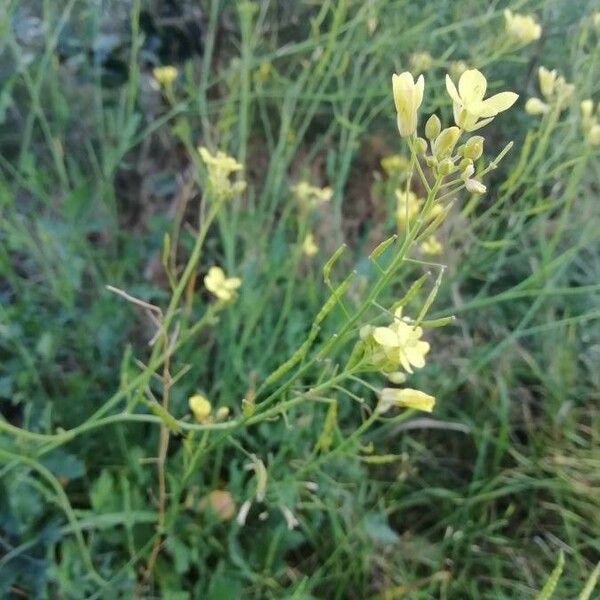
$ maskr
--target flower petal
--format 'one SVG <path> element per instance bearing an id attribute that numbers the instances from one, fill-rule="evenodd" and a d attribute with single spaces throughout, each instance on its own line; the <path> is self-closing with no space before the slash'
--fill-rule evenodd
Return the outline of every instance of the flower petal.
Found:
<path id="1" fill-rule="evenodd" d="M 398 346 L 398 338 L 396 334 L 390 328 L 386 327 L 377 327 L 373 332 L 373 337 L 377 343 L 383 346 L 394 347 Z"/>
<path id="2" fill-rule="evenodd" d="M 455 85 L 449 75 L 447 74 L 445 79 L 446 83 L 446 89 L 451 98 L 455 104 L 455 112 L 457 104 L 460 111 L 460 106 L 462 105 L 462 101 L 458 92 Z"/>
<path id="3" fill-rule="evenodd" d="M 414 90 L 414 97 L 413 99 L 414 105 L 417 109 L 421 105 L 423 97 L 424 89 L 424 79 L 423 75 L 420 75 L 417 80 Z"/>
<path id="4" fill-rule="evenodd" d="M 487 87 L 487 81 L 483 74 L 476 69 L 469 69 L 462 74 L 459 81 L 458 89 L 464 105 L 468 105 L 474 102 L 480 101 L 484 98 Z"/>
<path id="5" fill-rule="evenodd" d="M 241 285 L 241 279 L 237 277 L 233 277 L 225 280 L 224 285 L 228 290 L 233 290 L 238 289 Z"/>
<path id="6" fill-rule="evenodd" d="M 480 113 L 480 117 L 486 117 L 493 116 L 508 109 L 515 103 L 519 96 L 513 92 L 502 92 L 492 96 L 481 103 L 488 109 L 489 114 Z M 490 112 L 494 109 L 494 113 Z"/>
<path id="7" fill-rule="evenodd" d="M 492 120 L 493 122 L 493 117 L 489 117 L 491 118 L 481 120 L 474 125 L 468 128 L 465 128 L 466 131 L 471 132 L 475 131 L 485 126 L 491 122 Z"/>

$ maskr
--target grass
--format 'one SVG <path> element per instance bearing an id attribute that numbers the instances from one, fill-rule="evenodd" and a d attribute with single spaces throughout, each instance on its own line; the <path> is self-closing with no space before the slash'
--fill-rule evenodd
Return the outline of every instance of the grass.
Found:
<path id="1" fill-rule="evenodd" d="M 513 11 L 535 14 L 545 32 L 540 40 L 519 49 L 506 42 L 502 2 L 397 0 L 251 3 L 203 1 L 201 18 L 186 1 L 168 16 L 154 3 L 34 2 L 4 0 L 0 21 L 0 532 L 0 589 L 6 597 L 108 598 L 470 598 L 541 598 L 546 590 L 556 598 L 593 597 L 594 570 L 600 558 L 598 412 L 600 342 L 599 155 L 582 134 L 578 102 L 589 97 L 599 100 L 600 34 L 592 23 L 593 2 L 514 2 Z M 486 74 L 492 92 L 509 89 L 521 94 L 518 103 L 482 130 L 487 163 L 513 140 L 512 149 L 484 180 L 488 194 L 458 194 L 438 233 L 445 251 L 431 263 L 411 246 L 403 249 L 404 231 L 373 262 L 368 255 L 396 232 L 393 190 L 400 184 L 381 170 L 382 157 L 407 150 L 395 127 L 390 74 L 408 69 L 415 51 L 431 52 L 420 122 L 434 111 L 449 126 L 453 116 L 442 78 L 458 58 Z M 422 285 L 405 304 L 412 317 L 431 299 L 428 320 L 456 316 L 450 325 L 425 331 L 431 347 L 426 366 L 408 381 L 438 399 L 433 415 L 401 410 L 378 417 L 372 410 L 385 379 L 378 373 L 352 373 L 348 361 L 362 325 L 388 323 L 387 311 L 423 276 Z M 244 164 L 245 194 L 225 203 L 211 203 L 198 145 L 224 150 Z M 539 65 L 555 68 L 576 86 L 568 110 L 534 118 L 524 112 L 525 98 L 539 95 L 536 73 Z M 216 263 L 243 282 L 234 304 L 215 302 L 201 285 L 208 267 Z M 301 180 L 333 189 L 331 201 L 314 211 L 299 211 L 291 188 Z M 189 417 L 188 397 L 197 392 L 231 411 L 226 421 L 198 424 Z M 151 66 L 175 63 L 180 73 L 171 91 L 154 89 Z M 302 255 L 301 243 L 311 230 L 320 249 L 312 259 Z M 243 526 L 235 518 L 246 501 L 252 502 Z M 227 492 L 211 510 L 215 490 Z M 157 317 L 164 324 L 153 347 Z M 412 188 L 426 195 L 415 174 Z"/>

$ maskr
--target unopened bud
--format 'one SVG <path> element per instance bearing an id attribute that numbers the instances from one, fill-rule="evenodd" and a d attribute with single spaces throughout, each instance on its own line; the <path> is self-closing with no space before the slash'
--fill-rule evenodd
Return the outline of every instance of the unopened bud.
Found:
<path id="1" fill-rule="evenodd" d="M 525 110 L 528 114 L 536 116 L 546 114 L 550 109 L 549 105 L 544 102 L 538 98 L 532 97 L 527 100 L 525 106 Z"/>
<path id="2" fill-rule="evenodd" d="M 471 159 L 465 158 L 459 163 L 458 167 L 461 172 L 463 172 L 468 168 L 473 166 L 473 162 Z"/>
<path id="3" fill-rule="evenodd" d="M 466 142 L 465 147 L 463 152 L 463 156 L 468 159 L 476 160 L 480 158 L 483 152 L 483 146 L 484 138 L 481 136 L 473 136 Z"/>
<path id="4" fill-rule="evenodd" d="M 418 137 L 415 142 L 415 150 L 418 156 L 419 155 L 423 155 L 426 153 L 427 149 L 427 144 L 426 140 L 420 137 Z"/>
<path id="5" fill-rule="evenodd" d="M 594 104 L 592 99 L 586 99 L 581 102 L 580 106 L 582 118 L 585 121 L 589 120 L 593 113 Z"/>
<path id="6" fill-rule="evenodd" d="M 438 163 L 437 159 L 433 156 L 427 156 L 425 159 L 425 161 L 428 167 L 432 168 L 436 167 Z"/>
<path id="7" fill-rule="evenodd" d="M 600 145 L 600 124 L 594 124 L 590 129 L 588 133 L 588 141 L 592 146 L 596 146 Z"/>
<path id="8" fill-rule="evenodd" d="M 445 176 L 449 175 L 455 170 L 455 166 L 452 160 L 448 157 L 440 162 L 438 166 L 438 171 L 440 175 Z"/>
<path id="9" fill-rule="evenodd" d="M 428 140 L 433 140 L 440 134 L 441 128 L 441 123 L 439 118 L 434 114 L 432 114 L 427 121 L 425 127 L 425 134 Z"/>
<path id="10" fill-rule="evenodd" d="M 461 134 L 461 131 L 458 127 L 454 126 L 445 129 L 438 135 L 433 143 L 433 153 L 438 160 L 450 156 Z"/>

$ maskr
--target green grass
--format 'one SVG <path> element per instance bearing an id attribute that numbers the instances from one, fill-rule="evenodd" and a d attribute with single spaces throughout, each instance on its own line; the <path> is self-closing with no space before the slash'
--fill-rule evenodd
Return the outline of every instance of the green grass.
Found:
<path id="1" fill-rule="evenodd" d="M 155 2 L 0 1 L 0 413 L 0 595 L 40 598 L 404 598 L 539 598 L 555 582 L 554 598 L 577 598 L 587 584 L 591 599 L 600 549 L 599 371 L 600 357 L 600 162 L 582 134 L 578 102 L 587 97 L 600 101 L 600 32 L 592 24 L 593 1 L 514 2 L 512 10 L 534 14 L 545 30 L 541 40 L 522 48 L 509 47 L 503 33 L 505 4 L 467 0 L 326 0 L 322 2 L 202 2 L 200 54 L 194 44 L 192 3 L 181 2 L 188 19 L 158 20 L 157 33 L 147 29 L 147 14 L 160 15 Z M 390 74 L 407 70 L 413 51 L 431 52 L 420 124 L 434 111 L 448 127 L 453 115 L 443 81 L 451 61 L 460 59 L 487 75 L 491 92 L 509 89 L 521 94 L 518 103 L 481 131 L 488 162 L 512 140 L 515 145 L 485 180 L 487 195 L 459 194 L 439 232 L 444 273 L 437 290 L 438 264 L 424 264 L 420 253 L 399 254 L 403 235 L 377 259 L 387 274 L 382 274 L 368 255 L 395 232 L 393 183 L 382 174 L 381 157 L 408 150 L 397 134 Z M 370 414 L 385 380 L 378 372 L 348 376 L 346 365 L 362 325 L 387 323 L 386 311 L 424 274 L 423 286 L 410 300 L 405 312 L 413 317 L 436 291 L 427 319 L 457 316 L 450 325 L 425 331 L 432 348 L 426 365 L 408 383 L 437 397 L 434 414 L 395 411 L 377 420 Z M 245 165 L 246 193 L 212 211 L 197 145 L 226 151 Z M 525 99 L 538 94 L 537 66 L 556 68 L 576 88 L 568 110 L 538 118 L 524 113 Z M 162 412 L 164 340 L 148 345 L 157 328 L 144 309 L 107 290 L 107 284 L 160 308 L 176 348 L 170 359 L 169 414 Z M 213 263 L 244 280 L 235 304 L 224 306 L 211 299 L 201 281 Z M 230 427 L 193 425 L 186 402 L 196 392 L 231 410 Z M 291 187 L 301 180 L 333 188 L 331 203 L 307 214 L 298 211 Z M 170 426 L 164 536 L 158 536 L 157 447 Z M 227 489 L 238 511 L 246 499 L 253 502 L 244 526 L 207 509 L 207 493 Z M 172 95 L 152 87 L 151 65 L 175 63 L 180 71 Z M 309 230 L 320 245 L 315 258 L 303 257 L 299 246 Z M 256 499 L 258 459 L 267 467 L 266 497 Z M 157 539 L 163 541 L 151 577 L 143 576 Z M 343 243 L 347 246 L 324 278 L 323 266 Z M 283 508 L 290 509 L 300 524 L 289 530 Z M 190 270 L 194 285 L 181 278 L 190 255 Z M 173 57 L 175 39 L 190 52 Z M 149 42 L 163 39 L 165 55 Z M 164 262 L 165 233 L 172 240 Z"/>

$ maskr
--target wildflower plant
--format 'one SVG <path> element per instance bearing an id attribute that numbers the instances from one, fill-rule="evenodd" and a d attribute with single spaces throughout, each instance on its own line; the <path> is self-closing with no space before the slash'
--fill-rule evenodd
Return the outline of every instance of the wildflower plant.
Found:
<path id="1" fill-rule="evenodd" d="M 384 88 L 375 58 L 381 54 L 389 78 L 389 31 L 379 13 L 385 2 L 356 3 L 357 12 L 346 19 L 347 2 L 326 3 L 310 24 L 310 40 L 280 52 L 264 52 L 261 26 L 274 27 L 269 7 L 247 2 L 225 3 L 240 19 L 239 58 L 214 62 L 215 30 L 207 36 L 201 69 L 167 67 L 151 72 L 167 112 L 145 130 L 136 131 L 134 76 L 115 118 L 99 119 L 127 151 L 145 136 L 174 137 L 189 166 L 166 184 L 177 188 L 168 214 L 157 220 L 162 230 L 138 250 L 153 275 L 141 287 L 108 287 L 108 313 L 139 324 L 122 358 L 106 360 L 107 371 L 117 365 L 117 388 L 75 425 L 45 416 L 38 421 L 25 412 L 23 428 L 1 419 L 3 473 L 28 470 L 28 479 L 65 513 L 66 524 L 42 533 L 49 539 L 60 533 L 67 541 L 56 554 L 67 558 L 53 570 L 64 596 L 182 597 L 187 586 L 193 597 L 279 597 L 331 592 L 330 557 L 352 553 L 357 539 L 368 557 L 377 556 L 373 548 L 394 543 L 398 534 L 379 517 L 393 513 L 380 490 L 404 493 L 411 472 L 410 449 L 423 461 L 423 447 L 401 432 L 412 426 L 468 430 L 466 426 L 420 417 L 451 405 L 446 399 L 502 346 L 494 338 L 470 365 L 461 345 L 436 329 L 455 322 L 452 315 L 433 308 L 443 281 L 450 273 L 457 314 L 491 302 L 525 306 L 522 320 L 505 343 L 542 329 L 528 321 L 541 300 L 562 295 L 550 267 L 568 267 L 574 253 L 562 253 L 559 234 L 571 224 L 567 209 L 550 224 L 551 242 L 530 255 L 515 252 L 515 236 L 549 206 L 554 216 L 562 207 L 562 193 L 576 195 L 578 179 L 566 185 L 536 185 L 568 170 L 586 172 L 576 157 L 546 160 L 551 128 L 577 91 L 555 71 L 539 69 L 539 98 L 527 101 L 526 111 L 540 115 L 540 132 L 529 131 L 516 167 L 505 183 L 492 185 L 487 177 L 509 150 L 494 147 L 518 95 L 486 79 L 504 48 L 492 56 L 464 46 L 445 55 L 399 50 L 412 70 L 392 75 L 392 89 Z M 93 432 L 107 428 L 122 464 L 107 455 L 88 498 L 55 469 L 62 452 L 79 442 L 98 448 Z M 340 208 L 364 210 L 355 220 L 362 226 L 371 207 L 361 185 L 357 202 L 347 177 L 363 178 L 373 168 L 382 174 L 378 191 L 388 204 L 364 237 L 347 234 L 351 220 Z M 584 96 L 575 117 L 560 124 L 586 143 L 582 153 L 591 156 L 600 141 L 597 104 Z M 508 11 L 504 18 L 511 49 L 539 40 L 543 30 L 534 18 Z M 491 455 L 484 429 L 476 471 L 501 469 L 512 416 L 506 409 Z M 504 252 L 514 263 L 535 265 L 535 273 L 513 289 L 493 297 L 485 291 L 501 279 Z M 452 595 L 464 592 L 461 574 L 446 580 L 445 551 L 451 551 L 454 565 L 466 548 L 448 526 L 438 568 Z M 286 558 L 303 544 L 325 554 L 315 583 Z M 379 153 L 360 152 L 362 134 L 395 108 L 394 121 L 386 119 Z M 34 110 L 30 130 L 44 129 L 60 168 L 59 121 L 46 123 Z M 470 514 L 484 481 L 476 472 L 467 484 L 469 500 L 456 512 L 456 496 L 449 494 L 450 514 Z M 508 402 L 511 370 L 496 371 L 477 400 L 490 391 Z M 113 178 L 113 139 L 106 160 L 93 167 L 103 176 L 98 198 Z M 127 335 L 119 327 L 111 338 L 100 327 L 94 357 Z M 352 590 L 343 573 L 344 587 L 332 594 L 374 597 L 369 572 L 364 589 Z M 309 148 L 307 130 L 317 115 L 326 132 Z M 29 550 L 8 539 L 1 565 Z M 484 290 L 472 299 L 462 298 L 461 276 Z M 368 475 L 368 465 L 386 466 L 379 488 Z M 97 269 L 127 282 L 135 269 Z M 549 192 L 543 203 L 527 205 L 536 186 Z M 523 345 L 522 354 L 540 373 L 539 355 Z M 379 598 L 406 587 L 392 576 Z M 571 306 L 551 314 L 552 323 L 564 311 L 569 328 L 576 318 Z M 219 23 L 220 2 L 209 4 L 208 23 Z M 368 12 L 369 45 L 356 33 Z M 440 469 L 429 478 L 422 469 L 424 486 L 435 487 Z M 464 338 L 482 339 L 465 319 Z M 41 339 L 35 353 L 46 357 L 51 342 Z M 6 201 L 4 169 L 0 183 L 0 211 Z M 8 340 L 13 325 L 2 322 L 0 333 Z M 486 131 L 494 119 L 499 124 L 492 139 Z M 445 85 L 435 74 L 448 64 Z M 72 202 L 73 190 L 64 187 L 65 204 Z M 467 366 L 459 371 L 450 352 Z M 69 162 L 68 180 L 79 175 Z M 341 475 L 350 485 L 332 485 Z M 77 508 L 67 497 L 75 489 Z M 214 65 L 230 65 L 213 75 Z M 449 363 L 453 374 L 439 375 Z M 26 193 L 40 193 L 37 182 Z M 555 385 L 550 368 L 545 381 Z"/>

